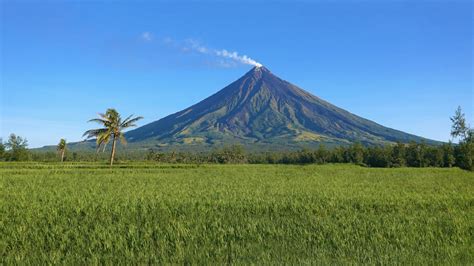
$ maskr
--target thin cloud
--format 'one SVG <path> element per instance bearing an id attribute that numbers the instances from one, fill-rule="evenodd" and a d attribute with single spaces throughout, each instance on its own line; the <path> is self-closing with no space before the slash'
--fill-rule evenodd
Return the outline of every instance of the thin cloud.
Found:
<path id="1" fill-rule="evenodd" d="M 174 42 L 172 38 L 168 37 L 164 37 L 166 38 L 162 38 L 164 39 L 162 40 L 164 44 L 172 44 Z"/>
<path id="2" fill-rule="evenodd" d="M 211 51 L 207 48 L 203 46 L 197 41 L 193 39 L 188 39 L 184 42 L 186 42 L 187 46 L 188 49 L 196 51 L 200 53 L 207 54 L 211 53 L 209 52 Z"/>
<path id="3" fill-rule="evenodd" d="M 152 41 L 153 37 L 151 33 L 149 32 L 144 32 L 141 34 L 141 38 L 145 41 L 150 42 L 148 41 Z"/>

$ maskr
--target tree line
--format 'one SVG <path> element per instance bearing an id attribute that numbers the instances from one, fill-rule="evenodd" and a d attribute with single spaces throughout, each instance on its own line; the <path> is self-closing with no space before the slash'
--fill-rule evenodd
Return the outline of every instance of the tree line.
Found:
<path id="1" fill-rule="evenodd" d="M 468 148 L 465 144 L 455 145 L 448 143 L 438 146 L 429 146 L 423 143 L 417 143 L 413 142 L 408 144 L 398 143 L 392 146 L 382 146 L 366 147 L 358 143 L 346 147 L 342 146 L 331 149 L 327 149 L 324 145 L 320 145 L 318 149 L 304 149 L 299 151 L 281 152 L 246 153 L 242 146 L 236 145 L 231 146 L 209 152 L 198 153 L 180 152 L 157 152 L 150 150 L 146 157 L 147 160 L 166 163 L 223 163 L 280 164 L 315 164 L 338 163 L 351 163 L 369 167 L 452 167 L 457 166 L 464 169 L 473 170 L 474 146 L 472 142 Z M 470 156 L 465 155 L 470 148 Z"/>
<path id="2" fill-rule="evenodd" d="M 458 144 L 446 143 L 436 146 L 430 146 L 424 143 L 398 143 L 393 145 L 377 146 L 364 146 L 360 143 L 328 149 L 322 144 L 316 149 L 305 149 L 298 151 L 249 153 L 240 145 L 229 146 L 207 152 L 162 152 L 151 149 L 145 152 L 129 152 L 119 155 L 119 160 L 143 160 L 167 163 L 218 163 L 223 164 L 232 163 L 279 164 L 314 164 L 337 163 L 351 163 L 369 167 L 458 167 L 469 170 L 474 170 L 474 133 L 466 122 L 465 116 L 459 106 L 454 116 L 450 118 L 452 122 L 451 137 L 458 140 Z M 142 117 L 134 117 L 130 116 L 123 120 L 115 109 L 108 109 L 105 114 L 99 114 L 100 118 L 89 120 L 102 124 L 103 128 L 88 130 L 83 134 L 88 138 L 96 138 L 97 152 L 67 152 L 67 142 L 62 138 L 57 146 L 57 154 L 50 152 L 45 153 L 31 152 L 27 149 L 27 140 L 14 134 L 4 144 L 0 139 L 0 160 L 13 161 L 22 161 L 27 160 L 44 161 L 63 160 L 72 161 L 101 161 L 107 157 L 103 153 L 107 144 L 112 141 L 111 153 L 109 159 L 110 166 L 116 157 L 116 141 L 126 142 L 122 130 L 134 125 Z"/>
<path id="3" fill-rule="evenodd" d="M 347 146 L 341 146 L 334 148 L 327 148 L 324 144 L 315 149 L 305 149 L 297 151 L 247 152 L 242 145 L 234 145 L 212 150 L 207 152 L 178 152 L 174 151 L 164 152 L 151 149 L 147 151 L 129 151 L 120 153 L 116 159 L 122 162 L 131 161 L 146 161 L 160 163 L 185 163 L 202 164 L 206 163 L 225 164 L 313 164 L 340 163 L 351 163 L 368 167 L 381 167 L 385 168 L 404 167 L 459 167 L 464 169 L 473 170 L 474 142 L 459 144 L 445 143 L 438 146 L 433 146 L 413 142 L 408 144 L 400 143 L 393 145 L 367 147 L 357 143 Z M 67 152 L 66 160 L 72 162 L 89 161 L 102 162 L 109 159 L 108 154 L 87 151 Z M 54 152 L 31 152 L 28 160 L 39 161 L 58 161 L 58 155 Z"/>

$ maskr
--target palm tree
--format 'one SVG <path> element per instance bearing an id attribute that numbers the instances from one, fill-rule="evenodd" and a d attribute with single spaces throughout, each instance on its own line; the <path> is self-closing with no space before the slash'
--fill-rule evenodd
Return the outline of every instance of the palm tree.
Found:
<path id="1" fill-rule="evenodd" d="M 82 136 L 87 136 L 85 139 L 96 138 L 96 142 L 99 150 L 102 145 L 104 145 L 104 151 L 105 149 L 105 145 L 112 139 L 112 147 L 110 161 L 110 165 L 113 165 L 116 149 L 116 143 L 118 139 L 122 144 L 126 144 L 126 140 L 122 131 L 127 128 L 136 126 L 134 123 L 143 118 L 141 116 L 132 118 L 133 115 L 128 116 L 126 119 L 122 120 L 120 115 L 114 108 L 108 108 L 105 114 L 99 113 L 100 118 L 91 119 L 89 122 L 95 122 L 100 124 L 104 126 L 103 128 L 87 130 Z"/>
<path id="2" fill-rule="evenodd" d="M 60 156 L 61 160 L 62 163 L 64 161 L 64 157 L 67 146 L 66 141 L 65 139 L 60 139 L 60 141 L 57 146 L 57 150 Z"/>

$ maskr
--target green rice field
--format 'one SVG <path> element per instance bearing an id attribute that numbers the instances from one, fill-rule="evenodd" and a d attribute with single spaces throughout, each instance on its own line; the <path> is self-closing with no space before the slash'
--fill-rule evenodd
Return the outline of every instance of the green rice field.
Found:
<path id="1" fill-rule="evenodd" d="M 144 163 L 117 164 L 113 168 L 97 163 L 54 164 L 38 163 L 0 163 L 0 264 L 185 264 L 334 264 L 420 264 L 474 264 L 474 173 L 458 169 L 416 168 L 380 169 L 346 165 L 174 165 Z"/>

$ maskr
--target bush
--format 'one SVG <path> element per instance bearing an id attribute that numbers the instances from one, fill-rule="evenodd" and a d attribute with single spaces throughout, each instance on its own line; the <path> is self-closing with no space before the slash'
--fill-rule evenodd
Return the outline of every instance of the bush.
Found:
<path id="1" fill-rule="evenodd" d="M 474 142 L 471 138 L 471 140 L 462 142 L 456 147 L 455 151 L 456 163 L 460 168 L 472 171 L 474 171 L 474 166 L 473 162 L 474 156 Z"/>
<path id="2" fill-rule="evenodd" d="M 26 139 L 19 136 L 14 135 L 16 134 L 11 134 L 8 141 L 5 143 L 5 147 L 7 150 L 5 157 L 6 161 L 25 161 L 29 159 L 29 153 L 27 148 L 28 144 Z"/>

